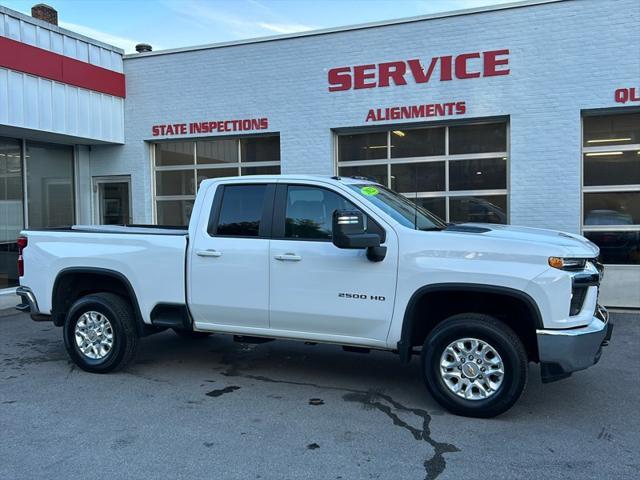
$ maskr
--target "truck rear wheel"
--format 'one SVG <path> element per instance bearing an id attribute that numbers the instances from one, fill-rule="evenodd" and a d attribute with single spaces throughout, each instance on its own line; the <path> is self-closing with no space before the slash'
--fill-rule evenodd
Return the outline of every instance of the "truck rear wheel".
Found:
<path id="1" fill-rule="evenodd" d="M 426 339 L 422 352 L 422 363 L 425 382 L 428 389 L 436 401 L 453 413 L 465 416 L 485 418 L 497 416 L 512 407 L 524 390 L 527 381 L 528 359 L 522 342 L 512 329 L 502 322 L 488 315 L 470 313 L 455 315 L 438 324 Z"/>
<path id="2" fill-rule="evenodd" d="M 139 338 L 137 334 L 134 314 L 130 304 L 123 298 L 113 293 L 99 293 L 85 296 L 79 299 L 74 303 L 66 316 L 63 333 L 66 350 L 74 363 L 84 370 L 93 373 L 105 373 L 121 369 L 131 362 L 135 355 L 137 349 Z"/>

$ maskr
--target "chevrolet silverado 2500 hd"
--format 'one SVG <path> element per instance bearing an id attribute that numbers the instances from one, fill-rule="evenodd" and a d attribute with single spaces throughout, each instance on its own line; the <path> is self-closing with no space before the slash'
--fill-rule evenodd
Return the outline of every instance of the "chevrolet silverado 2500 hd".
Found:
<path id="1" fill-rule="evenodd" d="M 606 311 L 596 303 L 602 273 L 597 247 L 582 236 L 555 231 L 490 224 L 448 225 L 400 195 L 365 179 L 298 176 L 254 176 L 203 181 L 200 187 L 187 230 L 150 226 L 76 226 L 66 230 L 26 230 L 19 239 L 20 309 L 29 312 L 34 320 L 51 320 L 63 329 L 64 344 L 72 360 L 84 370 L 102 373 L 122 368 L 133 358 L 140 337 L 169 328 L 186 337 L 201 337 L 213 333 L 232 334 L 246 341 L 282 338 L 336 344 L 362 351 L 376 349 L 397 352 L 401 362 L 408 362 L 413 354 L 420 351 L 424 380 L 433 397 L 447 409 L 462 415 L 491 417 L 513 406 L 525 388 L 529 362 L 540 362 L 543 381 L 557 380 L 596 363 L 612 332 Z"/>

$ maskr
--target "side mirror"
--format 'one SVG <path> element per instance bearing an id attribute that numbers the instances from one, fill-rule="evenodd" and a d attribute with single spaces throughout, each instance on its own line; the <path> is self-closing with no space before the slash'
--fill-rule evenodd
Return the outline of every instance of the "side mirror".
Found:
<path id="1" fill-rule="evenodd" d="M 332 238 L 334 246 L 344 249 L 367 249 L 367 258 L 372 261 L 382 261 L 386 254 L 386 247 L 380 246 L 381 240 L 379 234 L 369 233 L 365 232 L 364 218 L 362 212 L 355 210 L 336 210 L 333 214 L 332 228 L 333 234 Z"/>

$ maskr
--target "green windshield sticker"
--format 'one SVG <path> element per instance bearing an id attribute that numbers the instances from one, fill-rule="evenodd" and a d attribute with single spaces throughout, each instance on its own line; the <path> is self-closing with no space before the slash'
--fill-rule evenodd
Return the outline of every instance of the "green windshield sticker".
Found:
<path id="1" fill-rule="evenodd" d="M 360 190 L 363 195 L 372 196 L 376 195 L 380 192 L 377 188 L 370 186 L 365 186 L 367 187 L 362 187 Z"/>

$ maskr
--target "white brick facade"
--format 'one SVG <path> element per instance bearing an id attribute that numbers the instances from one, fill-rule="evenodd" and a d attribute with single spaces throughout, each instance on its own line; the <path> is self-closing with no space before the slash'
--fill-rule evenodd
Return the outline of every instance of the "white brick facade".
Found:
<path id="1" fill-rule="evenodd" d="M 509 119 L 509 223 L 579 232 L 581 227 L 581 111 L 608 108 L 640 108 L 640 102 L 615 103 L 614 92 L 619 88 L 640 87 L 640 1 L 565 0 L 505 8 L 319 34 L 298 35 L 291 38 L 128 56 L 123 63 L 127 82 L 124 146 L 93 146 L 87 171 L 88 176 L 126 174 L 132 175 L 134 222 L 152 222 L 152 185 L 150 143 L 161 138 L 151 136 L 152 125 L 226 119 L 269 117 L 269 131 L 280 133 L 282 173 L 334 174 L 335 168 L 333 128 L 366 126 L 365 115 L 370 108 L 456 101 L 466 101 L 466 113 L 451 120 L 501 116 Z M 332 68 L 418 58 L 427 62 L 431 57 L 509 48 L 510 75 L 420 84 L 335 92 L 328 92 L 327 71 Z M 632 269 L 620 277 L 634 285 L 640 284 L 640 270 Z"/>

